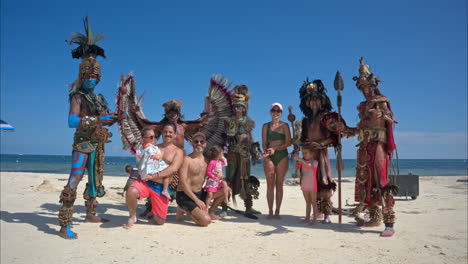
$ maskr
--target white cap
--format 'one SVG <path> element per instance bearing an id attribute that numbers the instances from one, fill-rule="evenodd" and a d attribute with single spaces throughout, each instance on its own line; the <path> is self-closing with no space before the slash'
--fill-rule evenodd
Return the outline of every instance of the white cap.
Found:
<path id="1" fill-rule="evenodd" d="M 270 110 L 274 108 L 276 105 L 282 112 L 283 110 L 283 108 L 281 104 L 277 102 L 276 102 L 272 104 Z"/>

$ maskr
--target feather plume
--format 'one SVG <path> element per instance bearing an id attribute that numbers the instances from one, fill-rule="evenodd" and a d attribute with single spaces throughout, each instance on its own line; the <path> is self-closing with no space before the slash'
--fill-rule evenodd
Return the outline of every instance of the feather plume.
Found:
<path id="1" fill-rule="evenodd" d="M 96 33 L 98 34 L 93 35 L 89 21 L 88 16 L 85 17 L 84 22 L 85 34 L 79 33 L 71 33 L 71 39 L 67 41 L 70 45 L 75 44 L 79 46 L 76 49 L 72 50 L 72 57 L 76 59 L 92 55 L 106 57 L 103 49 L 97 45 L 101 40 L 105 38 L 101 33 Z"/>
<path id="2" fill-rule="evenodd" d="M 203 125 L 199 131 L 186 131 L 185 138 L 190 141 L 194 132 L 201 132 L 206 135 L 207 143 L 206 151 L 211 147 L 216 145 L 221 146 L 225 145 L 225 140 L 223 135 L 225 130 L 224 127 L 224 120 L 228 117 L 232 115 L 232 100 L 231 95 L 228 90 L 231 85 L 228 80 L 220 75 L 215 75 L 210 79 L 208 93 L 205 102 L 205 110 L 208 117 L 205 125 Z"/>
<path id="3" fill-rule="evenodd" d="M 116 99 L 116 108 L 119 116 L 122 116 L 118 127 L 120 132 L 124 150 L 129 150 L 133 154 L 135 154 L 137 149 L 141 147 L 142 141 L 140 131 L 142 127 L 139 123 L 137 115 L 140 114 L 144 115 L 139 104 L 142 100 L 137 100 L 136 87 L 132 72 L 130 72 L 128 77 L 122 76 L 121 82 L 118 88 Z M 139 111 L 130 111 L 135 107 L 139 107 Z"/>

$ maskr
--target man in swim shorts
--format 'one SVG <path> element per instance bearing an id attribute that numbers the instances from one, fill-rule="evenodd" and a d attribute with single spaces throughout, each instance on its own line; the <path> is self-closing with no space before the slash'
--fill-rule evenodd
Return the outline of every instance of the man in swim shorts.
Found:
<path id="1" fill-rule="evenodd" d="M 225 197 L 222 190 L 214 193 L 213 197 L 214 199 L 212 205 L 207 212 L 207 205 L 204 203 L 206 194 L 203 190 L 203 185 L 205 178 L 205 174 L 208 163 L 207 159 L 203 156 L 203 152 L 206 147 L 206 138 L 204 134 L 198 131 L 192 138 L 193 152 L 184 158 L 184 161 L 182 167 L 179 171 L 180 181 L 177 190 L 176 200 L 178 205 L 177 209 L 176 218 L 177 221 L 182 221 L 183 213 L 187 213 L 196 224 L 200 226 L 206 226 L 210 224 L 212 220 L 218 220 L 221 218 L 215 215 L 215 211 Z"/>
<path id="2" fill-rule="evenodd" d="M 129 212 L 129 218 L 125 228 L 131 228 L 136 221 L 137 200 L 149 197 L 152 204 L 152 208 L 153 218 L 156 222 L 156 224 L 161 225 L 165 223 L 167 214 L 169 201 L 170 197 L 162 195 L 163 186 L 162 181 L 163 178 L 172 177 L 180 168 L 184 159 L 183 150 L 177 147 L 173 142 L 176 135 L 176 125 L 173 123 L 168 123 L 163 126 L 162 134 L 163 136 L 163 143 L 158 145 L 158 147 L 162 153 L 162 158 L 169 166 L 160 172 L 153 174 L 149 174 L 144 181 L 140 180 L 135 181 L 127 190 L 126 199 Z"/>

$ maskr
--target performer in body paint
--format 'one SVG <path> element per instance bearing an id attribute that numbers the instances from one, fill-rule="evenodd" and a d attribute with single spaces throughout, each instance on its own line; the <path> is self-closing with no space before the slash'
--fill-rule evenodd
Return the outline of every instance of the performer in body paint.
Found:
<path id="1" fill-rule="evenodd" d="M 315 80 L 310 83 L 307 79 L 299 90 L 301 100 L 300 107 L 305 116 L 302 121 L 302 126 L 301 145 L 305 146 L 313 150 L 314 154 L 317 158 L 318 162 L 317 175 L 318 181 L 317 200 L 319 212 L 324 215 L 323 223 L 331 223 L 330 217 L 333 207 L 331 198 L 336 188 L 336 184 L 333 180 L 328 151 L 328 147 L 339 147 L 337 138 L 340 132 L 347 129 L 345 121 L 341 118 L 339 118 L 339 114 L 331 111 L 332 107 L 330 100 L 326 93 L 326 90 L 321 80 Z"/>
<path id="2" fill-rule="evenodd" d="M 67 183 L 60 195 L 60 202 L 62 206 L 59 211 L 60 236 L 67 239 L 77 239 L 77 234 L 71 230 L 74 202 L 76 198 L 76 189 L 86 170 L 88 171 L 88 181 L 83 196 L 85 200 L 86 212 L 85 222 L 104 222 L 109 221 L 95 215 L 98 203 L 95 197 L 101 197 L 106 194 L 102 183 L 104 171 L 104 146 L 112 135 L 104 126 L 109 126 L 118 120 L 115 113 L 110 113 L 105 100 L 101 94 L 95 94 L 94 90 L 101 78 L 100 63 L 95 59 L 99 56 L 105 57 L 103 49 L 95 44 L 104 37 L 99 34 L 93 35 L 86 16 L 84 23 L 86 35 L 75 33 L 69 43 L 79 45 L 72 53 L 72 58 L 82 58 L 80 66 L 78 79 L 73 83 L 69 93 L 70 107 L 68 122 L 69 127 L 76 129 L 74 136 L 71 172 Z"/>
<path id="3" fill-rule="evenodd" d="M 366 100 L 359 104 L 358 108 L 360 121 L 355 129 L 351 130 L 344 134 L 348 136 L 358 135 L 359 145 L 358 143 L 355 191 L 355 199 L 359 204 L 355 211 L 356 219 L 358 225 L 372 226 L 379 226 L 382 221 L 382 210 L 379 205 L 383 206 L 383 221 L 385 225 L 385 229 L 380 236 L 387 237 L 392 236 L 395 232 L 393 228 L 395 220 L 395 213 L 393 209 L 394 203 L 394 195 L 397 191 L 397 187 L 389 184 L 389 177 L 388 168 L 392 157 L 392 153 L 396 148 L 393 135 L 393 124 L 399 123 L 394 118 L 389 99 L 381 94 L 378 85 L 381 80 L 371 73 L 369 65 L 364 64 L 364 58 L 360 59 L 359 76 L 352 78 L 356 81 L 356 85 L 363 94 Z M 369 215 L 369 221 L 364 217 L 366 210 Z"/>

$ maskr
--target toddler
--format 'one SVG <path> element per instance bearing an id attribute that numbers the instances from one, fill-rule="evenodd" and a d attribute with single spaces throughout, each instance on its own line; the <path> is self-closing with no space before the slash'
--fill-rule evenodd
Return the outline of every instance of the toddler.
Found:
<path id="1" fill-rule="evenodd" d="M 222 168 L 227 165 L 227 161 L 223 154 L 223 152 L 221 148 L 217 146 L 214 146 L 209 149 L 209 153 L 208 153 L 210 161 L 207 167 L 206 174 L 207 178 L 204 190 L 207 192 L 206 198 L 205 202 L 208 208 L 209 204 L 213 197 L 213 193 L 214 193 L 221 189 L 223 190 L 225 197 L 224 201 L 229 207 L 229 189 L 225 180 L 219 178 L 222 176 Z"/>
<path id="2" fill-rule="evenodd" d="M 156 139 L 153 129 L 147 127 L 143 128 L 141 132 L 143 140 L 143 146 L 136 151 L 136 159 L 137 165 L 141 180 L 145 182 L 145 180 L 149 174 L 154 174 L 163 170 L 168 167 L 166 163 L 162 160 L 162 155 L 161 151 L 158 147 L 154 145 Z M 163 191 L 160 193 L 168 198 L 170 197 L 168 190 L 169 178 L 161 179 L 156 179 L 152 181 L 158 182 L 163 184 Z"/>
<path id="3" fill-rule="evenodd" d="M 299 158 L 297 152 L 295 155 L 300 171 L 300 183 L 303 194 L 306 204 L 306 214 L 305 218 L 303 222 L 310 222 L 311 206 L 313 209 L 313 218 L 310 223 L 311 225 L 315 224 L 318 212 L 317 203 L 317 192 L 318 188 L 317 175 L 317 170 L 318 164 L 317 157 L 317 153 L 311 149 L 302 147 L 303 158 Z"/>

